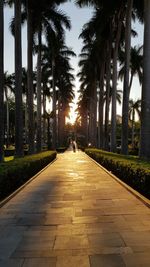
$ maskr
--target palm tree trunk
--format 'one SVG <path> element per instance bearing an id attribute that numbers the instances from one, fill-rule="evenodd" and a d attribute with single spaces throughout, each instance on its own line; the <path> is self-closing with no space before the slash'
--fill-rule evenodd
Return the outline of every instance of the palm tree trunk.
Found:
<path id="1" fill-rule="evenodd" d="M 52 149 L 51 148 L 51 140 L 50 127 L 50 117 L 48 117 L 47 120 L 47 138 L 48 150 Z"/>
<path id="2" fill-rule="evenodd" d="M 44 91 L 46 90 L 44 90 L 45 86 L 43 83 L 43 142 L 46 143 L 46 116 L 45 118 L 46 112 L 46 96 Z"/>
<path id="3" fill-rule="evenodd" d="M 27 82 L 28 86 L 27 95 L 27 99 L 28 117 L 28 134 L 29 150 L 29 154 L 33 154 L 34 152 L 34 114 L 33 95 L 33 60 L 32 56 L 33 48 L 33 31 L 32 20 L 33 22 L 32 15 L 32 11 L 29 7 L 29 0 L 27 2 L 27 47 L 27 63 L 28 67 L 27 68 Z"/>
<path id="4" fill-rule="evenodd" d="M 57 132 L 56 117 L 56 95 L 55 80 L 55 63 L 53 58 L 52 63 L 52 78 L 53 86 L 52 84 L 53 90 L 53 134 L 52 138 L 53 148 L 54 149 L 56 148 Z"/>
<path id="5" fill-rule="evenodd" d="M 61 100 L 59 98 L 58 103 L 58 142 L 59 146 L 64 146 L 65 144 L 65 110 L 64 99 L 61 104 Z"/>
<path id="6" fill-rule="evenodd" d="M 132 137 L 131 138 L 132 148 L 134 148 L 134 127 L 135 115 L 135 111 L 133 107 L 132 120 Z"/>
<path id="7" fill-rule="evenodd" d="M 93 147 L 92 137 L 93 139 L 93 122 L 92 124 L 93 120 L 93 105 L 91 104 L 93 104 L 91 99 L 90 97 L 89 108 L 89 136 L 88 134 L 89 139 L 89 143 L 91 143 Z"/>
<path id="8" fill-rule="evenodd" d="M 124 80 L 123 97 L 122 116 L 122 136 L 121 153 L 127 155 L 128 153 L 128 122 L 129 104 L 129 75 L 130 61 L 131 43 L 131 22 L 132 10 L 133 0 L 128 0 L 127 3 L 126 19 L 125 36 L 125 67 Z"/>
<path id="9" fill-rule="evenodd" d="M 116 152 L 116 100 L 117 82 L 117 68 L 118 50 L 120 40 L 121 30 L 122 23 L 121 18 L 121 14 L 119 14 L 118 21 L 118 27 L 116 39 L 115 45 L 113 53 L 113 77 L 112 96 L 112 104 L 111 121 L 111 146 L 110 148 L 112 152 Z"/>
<path id="10" fill-rule="evenodd" d="M 61 100 L 62 99 L 58 98 L 58 146 L 61 146 L 62 144 L 62 123 L 61 125 L 62 113 Z"/>
<path id="11" fill-rule="evenodd" d="M 145 0 L 144 3 L 144 17 L 145 21 L 144 38 L 144 53 L 143 72 L 143 83 L 142 94 L 141 113 L 141 134 L 140 153 L 140 157 L 150 159 L 150 89 L 149 91 L 150 85 L 150 76 L 149 72 L 150 68 L 150 2 L 149 0 Z"/>
<path id="12" fill-rule="evenodd" d="M 110 88 L 111 72 L 111 56 L 112 50 L 111 43 L 108 43 L 107 48 L 108 48 L 107 50 L 107 54 L 108 56 L 106 60 L 106 97 L 105 114 L 105 127 L 104 132 L 105 140 L 104 138 L 105 144 L 104 143 L 105 150 L 109 150 L 109 132 L 108 128 L 109 120 L 109 110 L 110 94 Z"/>
<path id="13" fill-rule="evenodd" d="M 23 156 L 23 115 L 22 96 L 22 84 L 21 86 L 22 80 L 22 52 L 21 33 L 21 0 L 15 0 L 15 106 L 16 104 L 15 111 L 15 154 L 18 158 L 19 157 Z"/>
<path id="14" fill-rule="evenodd" d="M 105 62 L 101 68 L 100 82 L 100 86 L 99 101 L 99 143 L 98 141 L 99 145 L 99 149 L 100 147 L 102 150 L 103 146 L 104 142 L 103 143 L 104 139 L 103 141 L 104 137 L 103 126 L 103 112 L 104 96 L 104 76 L 105 66 Z"/>
<path id="15" fill-rule="evenodd" d="M 3 155 L 4 137 L 4 25 L 3 8 L 3 0 L 0 0 L 0 162 L 3 161 Z"/>
<path id="16" fill-rule="evenodd" d="M 62 125 L 61 128 L 61 134 L 62 132 L 61 141 L 63 143 L 61 143 L 64 147 L 65 145 L 65 109 L 63 104 L 62 110 L 61 125 Z"/>
<path id="17" fill-rule="evenodd" d="M 91 125 L 91 134 L 92 132 L 91 139 L 92 144 L 95 148 L 97 145 L 97 91 L 96 82 L 95 80 L 93 87 L 93 97 L 91 97 L 91 108 L 92 112 L 91 117 L 92 115 L 91 120 L 92 118 Z"/>
<path id="18" fill-rule="evenodd" d="M 117 82 L 117 62 L 118 52 L 115 48 L 114 50 L 113 61 L 113 79 L 112 96 L 112 103 L 111 120 L 111 148 L 110 148 L 112 152 L 116 152 L 116 98 Z"/>
<path id="19" fill-rule="evenodd" d="M 25 109 L 25 139 L 26 145 L 28 142 L 28 107 L 27 102 L 27 98 L 26 96 Z"/>
<path id="20" fill-rule="evenodd" d="M 6 146 L 8 147 L 10 143 L 9 138 L 10 127 L 9 126 L 9 108 L 8 95 L 8 91 L 7 93 L 8 88 L 3 89 L 5 90 L 6 105 L 6 114 L 7 128 L 7 139 Z"/>
<path id="21" fill-rule="evenodd" d="M 38 51 L 37 68 L 37 152 L 40 152 L 41 150 L 41 25 L 38 33 Z"/>
<path id="22" fill-rule="evenodd" d="M 83 133 L 85 137 L 84 145 L 87 146 L 88 144 L 88 114 L 87 110 L 85 110 L 85 114 L 82 115 L 82 125 Z"/>
<path id="23" fill-rule="evenodd" d="M 133 80 L 134 75 L 131 71 L 131 74 L 129 86 L 129 96 L 130 98 L 130 94 Z"/>

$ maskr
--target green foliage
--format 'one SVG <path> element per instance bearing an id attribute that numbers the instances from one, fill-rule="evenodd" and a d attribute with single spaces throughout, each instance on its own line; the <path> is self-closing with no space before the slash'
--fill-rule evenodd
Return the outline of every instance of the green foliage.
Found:
<path id="1" fill-rule="evenodd" d="M 15 148 L 7 148 L 9 149 L 5 149 L 4 152 L 4 156 L 7 157 L 14 156 L 15 152 Z"/>
<path id="2" fill-rule="evenodd" d="M 104 151 L 96 149 L 86 149 L 85 151 L 88 155 L 114 174 L 130 186 L 145 196 L 150 199 L 150 162 L 147 162 L 139 159 L 138 157 L 134 156 L 126 156 Z"/>
<path id="3" fill-rule="evenodd" d="M 56 151 L 59 153 L 62 153 L 66 151 L 67 147 L 59 147 L 57 149 L 56 147 Z"/>
<path id="4" fill-rule="evenodd" d="M 14 156 L 10 156 L 8 157 L 4 157 L 4 161 L 7 162 L 13 160 L 14 160 Z"/>
<path id="5" fill-rule="evenodd" d="M 0 200 L 1 200 L 6 197 L 22 185 L 34 175 L 38 172 L 53 160 L 56 156 L 56 152 L 54 151 L 48 151 L 44 152 L 28 156 L 26 156 L 23 158 L 19 158 L 3 163 L 0 164 Z"/>

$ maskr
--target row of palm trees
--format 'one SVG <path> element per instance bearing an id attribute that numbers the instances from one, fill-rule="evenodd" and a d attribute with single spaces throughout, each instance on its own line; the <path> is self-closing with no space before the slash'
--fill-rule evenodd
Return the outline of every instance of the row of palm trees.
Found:
<path id="1" fill-rule="evenodd" d="M 147 0 L 123 0 L 119 1 L 101 0 L 77 0 L 76 2 L 80 7 L 90 5 L 94 7 L 94 14 L 91 20 L 84 25 L 82 32 L 80 36 L 83 40 L 84 44 L 81 54 L 81 58 L 79 65 L 81 68 L 79 75 L 81 83 L 82 100 L 86 109 L 85 113 L 89 110 L 91 115 L 88 124 L 90 129 L 92 144 L 108 150 L 109 136 L 110 134 L 110 150 L 116 152 L 116 103 L 118 76 L 123 79 L 123 92 L 122 115 L 122 131 L 121 154 L 128 154 L 128 129 L 130 92 L 134 75 L 138 73 L 139 81 L 142 85 L 141 116 L 140 156 L 144 158 L 150 158 L 150 102 L 149 80 L 150 48 L 150 2 Z M 131 21 L 137 19 L 144 24 L 144 47 L 131 47 L 131 36 L 135 36 L 136 32 L 131 29 Z M 111 131 L 109 134 L 109 116 L 110 92 L 111 94 Z M 98 142 L 97 139 L 97 109 L 98 111 Z M 89 118 L 85 114 L 85 119 Z M 104 114 L 104 105 L 105 107 L 105 117 Z M 120 72 L 118 67 L 120 63 Z M 105 119 L 105 125 L 102 124 Z M 97 99 L 99 104 L 97 105 Z"/>
<path id="2" fill-rule="evenodd" d="M 29 152 L 31 154 L 35 152 L 35 142 L 36 140 L 36 151 L 40 152 L 42 148 L 42 135 L 41 130 L 42 114 L 44 123 L 46 123 L 46 117 L 49 123 L 50 116 L 53 120 L 52 135 L 52 147 L 55 148 L 58 141 L 58 134 L 59 136 L 59 142 L 63 143 L 64 128 L 66 112 L 69 110 L 69 104 L 72 100 L 74 96 L 73 89 L 74 85 L 73 84 L 74 77 L 72 74 L 72 69 L 70 63 L 70 56 L 75 56 L 74 52 L 65 45 L 65 29 L 70 29 L 71 25 L 69 19 L 61 10 L 57 9 L 60 4 L 65 2 L 65 0 L 55 0 L 50 1 L 46 0 L 41 1 L 29 0 L 8 0 L 6 1 L 0 0 L 0 54 L 0 126 L 0 161 L 3 161 L 4 129 L 4 63 L 3 59 L 4 53 L 4 40 L 3 36 L 4 28 L 3 21 L 4 3 L 10 6 L 14 5 L 14 18 L 11 23 L 11 31 L 14 36 L 15 44 L 15 73 L 14 77 L 15 109 L 15 153 L 17 157 L 23 156 L 23 132 L 24 128 L 23 115 L 23 89 L 25 89 L 26 93 L 27 120 Z M 21 42 L 22 38 L 21 33 L 21 25 L 27 21 L 27 67 L 26 80 L 23 88 L 23 78 L 25 73 L 22 72 L 22 49 Z M 37 118 L 36 122 L 37 128 L 37 136 L 35 141 L 34 105 L 34 89 L 36 90 L 37 108 Z M 52 98 L 53 112 L 49 115 L 46 111 L 46 99 L 48 95 Z M 37 64 L 35 74 L 33 70 L 33 54 L 37 53 Z M 61 121 L 58 128 L 58 120 Z M 34 78 L 36 79 L 36 83 L 34 82 Z M 58 115 L 56 114 L 58 107 Z M 45 40 L 43 45 L 43 39 Z"/>

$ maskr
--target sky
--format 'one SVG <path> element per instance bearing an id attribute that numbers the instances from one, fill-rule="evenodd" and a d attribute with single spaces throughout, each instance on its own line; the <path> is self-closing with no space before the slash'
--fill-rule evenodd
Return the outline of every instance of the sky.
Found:
<path id="1" fill-rule="evenodd" d="M 80 8 L 75 5 L 72 0 L 60 6 L 60 8 L 70 17 L 72 26 L 71 31 L 66 31 L 66 42 L 67 46 L 71 47 L 76 54 L 79 55 L 81 51 L 82 45 L 82 40 L 78 38 L 84 24 L 89 21 L 92 16 L 93 12 L 93 8 Z M 4 32 L 5 42 L 4 41 L 5 46 L 4 53 L 5 71 L 8 71 L 10 73 L 14 72 L 14 39 L 10 33 L 9 27 L 11 19 L 13 16 L 13 10 L 7 8 L 5 9 L 4 18 L 5 28 Z M 23 66 L 26 67 L 27 63 L 27 58 L 26 53 L 27 49 L 27 45 L 26 38 L 27 40 L 26 30 L 26 26 L 23 26 L 22 31 L 22 58 Z M 131 26 L 138 32 L 138 37 L 132 40 L 132 45 L 141 45 L 143 42 L 143 26 L 138 23 L 135 23 Z M 136 76 L 133 82 L 133 86 L 131 92 L 131 98 L 136 99 L 140 98 L 141 93 L 141 89 L 138 82 L 138 78 L 137 80 Z M 77 57 L 71 59 L 71 63 L 74 69 L 75 69 L 74 74 L 78 74 L 78 62 L 79 58 Z M 77 78 L 75 83 L 75 87 L 76 93 L 79 88 L 79 83 Z M 121 107 L 117 106 L 117 113 L 121 115 Z M 118 82 L 118 89 L 122 89 L 122 84 Z M 77 106 L 73 105 L 72 116 L 76 107 Z M 74 102 L 77 103 L 77 93 Z M 36 58 L 34 58 L 34 65 L 36 62 Z"/>

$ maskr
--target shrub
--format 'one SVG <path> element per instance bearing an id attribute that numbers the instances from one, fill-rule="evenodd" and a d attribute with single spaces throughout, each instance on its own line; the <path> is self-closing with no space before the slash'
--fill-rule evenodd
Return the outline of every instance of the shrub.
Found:
<path id="1" fill-rule="evenodd" d="M 22 185 L 34 175 L 38 172 L 54 159 L 55 159 L 56 155 L 56 151 L 47 151 L 45 152 L 44 152 L 28 156 L 26 156 L 23 158 L 17 158 L 12 161 L 5 162 L 0 164 L 0 201 Z"/>
<path id="2" fill-rule="evenodd" d="M 122 180 L 130 186 L 142 194 L 146 197 L 150 199 L 150 163 L 141 160 L 137 157 L 131 156 L 125 156 L 103 151 L 96 149 L 86 149 L 85 152 L 91 157 Z"/>
<path id="3" fill-rule="evenodd" d="M 67 147 L 59 147 L 57 149 L 56 147 L 56 151 L 59 153 L 62 153 L 66 151 Z"/>

